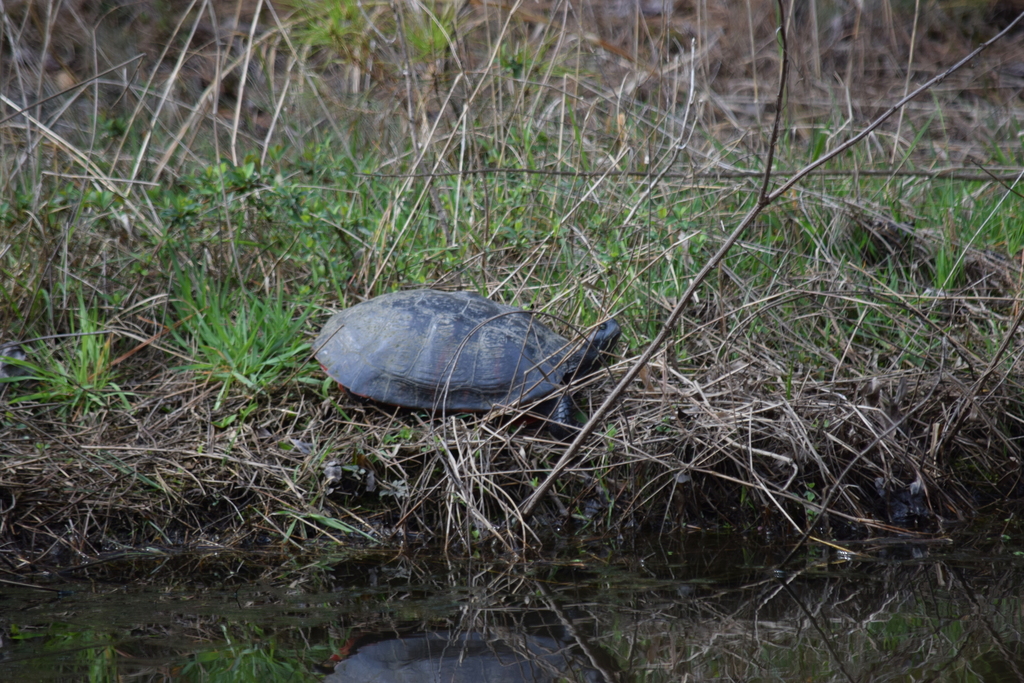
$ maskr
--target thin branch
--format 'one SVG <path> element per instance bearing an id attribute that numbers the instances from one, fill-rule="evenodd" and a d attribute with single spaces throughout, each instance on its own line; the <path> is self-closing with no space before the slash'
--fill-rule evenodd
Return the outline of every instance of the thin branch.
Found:
<path id="1" fill-rule="evenodd" d="M 1005 36 L 1024 16 L 1024 12 L 1004 29 L 944 72 L 933 78 L 896 103 L 858 134 L 832 151 L 806 166 L 776 190 L 769 193 L 771 166 L 781 116 L 788 62 L 784 30 L 780 29 L 780 39 L 782 43 L 782 61 L 775 122 L 765 172 L 765 180 L 755 206 L 751 209 L 714 255 L 695 276 L 656 337 L 581 429 L 573 441 L 545 479 L 520 506 L 521 516 L 527 520 L 561 474 L 573 460 L 583 444 L 610 409 L 673 332 L 685 308 L 704 279 L 720 262 L 762 211 L 779 197 L 816 169 L 845 152 L 863 139 L 909 102 L 936 85 L 971 61 L 984 50 Z M 783 1 L 778 0 L 780 13 L 780 27 L 785 25 Z"/>
<path id="2" fill-rule="evenodd" d="M 663 345 L 675 328 L 684 309 L 698 286 L 721 260 L 772 198 L 767 192 L 770 182 L 771 166 L 777 141 L 788 69 L 788 53 L 786 46 L 784 30 L 780 28 L 779 33 L 782 44 L 782 58 L 775 121 L 770 142 L 770 150 L 765 170 L 765 179 L 756 204 L 741 223 L 696 276 L 672 312 L 657 336 L 590 418 L 545 479 L 520 507 L 522 518 L 528 519 L 539 502 L 576 455 L 583 443 L 625 389 L 639 374 L 657 350 Z M 784 12 L 781 0 L 779 0 L 780 12 Z"/>

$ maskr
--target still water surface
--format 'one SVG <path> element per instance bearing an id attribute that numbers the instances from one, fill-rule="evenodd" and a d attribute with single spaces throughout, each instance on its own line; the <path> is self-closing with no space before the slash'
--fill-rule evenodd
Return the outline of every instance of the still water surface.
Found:
<path id="1" fill-rule="evenodd" d="M 271 681 L 503 683 L 530 681 L 646 682 L 679 681 L 1024 681 L 1024 560 L 1006 536 L 985 542 L 878 540 L 840 548 L 813 547 L 781 571 L 777 567 L 788 549 L 760 547 L 740 537 L 695 534 L 670 542 L 634 543 L 628 551 L 605 545 L 575 548 L 570 559 L 524 562 L 461 560 L 378 551 L 287 555 L 216 553 L 123 558 L 31 580 L 41 589 L 0 584 L 0 681 Z"/>

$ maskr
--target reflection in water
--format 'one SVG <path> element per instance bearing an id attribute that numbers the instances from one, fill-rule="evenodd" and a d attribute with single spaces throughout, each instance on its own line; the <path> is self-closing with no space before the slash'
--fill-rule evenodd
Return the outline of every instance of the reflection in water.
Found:
<path id="1" fill-rule="evenodd" d="M 430 633 L 417 633 L 355 645 L 352 653 L 336 666 L 335 672 L 325 678 L 325 683 L 352 683 L 356 681 L 371 681 L 378 683 L 545 683 L 568 679 L 597 683 L 608 680 L 597 671 L 585 666 L 564 642 L 552 637 L 523 634 L 510 634 L 505 637 L 489 637 L 477 632 L 461 633 L 443 631 Z"/>
<path id="2" fill-rule="evenodd" d="M 739 537 L 696 535 L 665 545 L 613 547 L 599 557 L 577 547 L 574 559 L 511 563 L 500 560 L 459 562 L 377 551 L 349 553 L 346 557 L 201 555 L 135 559 L 88 565 L 60 575 L 21 576 L 23 580 L 74 593 L 45 592 L 0 584 L 0 681 L 96 680 L 273 681 L 405 681 L 665 683 L 680 681 L 754 681 L 997 683 L 1024 680 L 1024 559 L 1017 556 L 1022 531 L 1006 526 L 979 548 L 980 533 L 960 543 L 945 539 L 911 544 L 877 540 L 850 547 L 851 552 L 818 546 L 780 570 L 786 547 L 759 548 Z"/>

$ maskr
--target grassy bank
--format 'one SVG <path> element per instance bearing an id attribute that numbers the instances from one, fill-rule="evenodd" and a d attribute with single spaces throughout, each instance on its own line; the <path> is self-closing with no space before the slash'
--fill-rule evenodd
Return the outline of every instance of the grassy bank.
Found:
<path id="1" fill-rule="evenodd" d="M 152 16 L 115 15 L 91 33 L 69 20 L 11 22 L 3 55 L 25 51 L 37 60 L 4 59 L 0 132 L 0 342 L 20 342 L 0 394 L 0 538 L 9 552 L 73 558 L 122 544 L 281 543 L 326 536 L 359 543 L 443 542 L 449 547 L 523 548 L 551 531 L 603 534 L 711 525 L 838 537 L 909 527 L 930 531 L 1018 493 L 1022 376 L 1019 356 L 1022 202 L 1013 186 L 1022 166 L 1020 27 L 767 206 L 686 303 L 679 325 L 609 412 L 528 521 L 518 510 L 566 450 L 530 425 L 490 415 L 439 420 L 348 400 L 309 358 L 310 344 L 329 312 L 399 287 L 466 289 L 545 313 L 565 335 L 612 315 L 625 329 L 621 358 L 576 395 L 588 416 L 654 339 L 697 274 L 757 202 L 769 149 L 775 154 L 773 186 L 848 140 L 904 95 L 998 32 L 1001 18 L 980 8 L 954 23 L 912 16 L 847 15 L 831 8 L 786 18 L 790 77 L 777 140 L 772 143 L 781 49 L 776 6 L 765 2 L 739 17 L 715 6 L 710 12 L 509 7 L 488 5 L 309 5 L 282 11 L 244 6 Z"/>

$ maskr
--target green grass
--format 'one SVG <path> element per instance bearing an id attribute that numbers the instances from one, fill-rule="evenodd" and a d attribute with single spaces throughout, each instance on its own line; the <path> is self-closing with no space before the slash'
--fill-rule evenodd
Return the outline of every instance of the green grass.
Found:
<path id="1" fill-rule="evenodd" d="M 115 407 L 130 411 L 132 393 L 123 389 L 118 383 L 112 360 L 112 335 L 100 323 L 101 315 L 98 310 L 87 308 L 79 291 L 77 316 L 69 320 L 71 341 L 65 347 L 63 354 L 46 355 L 29 360 L 12 363 L 23 368 L 26 374 L 15 378 L 20 383 L 33 383 L 32 390 L 11 399 L 12 404 L 30 401 L 52 406 L 62 418 L 78 419 L 83 416 Z"/>
<path id="2" fill-rule="evenodd" d="M 176 290 L 176 317 L 182 324 L 174 329 L 173 336 L 184 351 L 196 359 L 182 368 L 193 371 L 200 377 L 220 386 L 213 410 L 218 410 L 226 397 L 236 385 L 249 398 L 288 378 L 288 374 L 296 370 L 309 353 L 310 345 L 303 340 L 302 331 L 312 308 L 286 300 L 280 288 L 265 296 L 242 290 L 236 292 L 228 285 L 218 285 L 203 277 L 194 279 L 179 273 Z"/>

